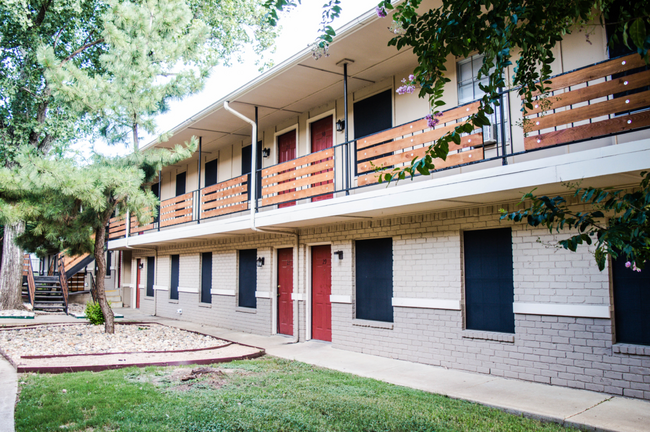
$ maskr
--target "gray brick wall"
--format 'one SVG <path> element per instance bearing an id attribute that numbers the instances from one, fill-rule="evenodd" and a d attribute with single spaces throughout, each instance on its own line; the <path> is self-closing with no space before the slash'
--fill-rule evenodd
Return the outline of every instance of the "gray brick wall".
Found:
<path id="1" fill-rule="evenodd" d="M 650 399 L 650 351 L 614 345 L 611 319 L 604 319 L 516 314 L 514 335 L 465 330 L 462 310 L 433 309 L 422 307 L 394 307 L 394 323 L 390 324 L 354 320 L 355 279 L 354 262 L 354 240 L 387 237 L 393 238 L 394 269 L 393 282 L 394 297 L 415 300 L 455 301 L 463 306 L 463 231 L 512 226 L 514 293 L 514 303 L 602 306 L 611 305 L 608 271 L 598 272 L 590 248 L 582 248 L 575 254 L 553 246 L 560 237 L 541 230 L 499 221 L 498 208 L 514 208 L 508 205 L 495 206 L 322 226 L 300 230 L 300 248 L 294 251 L 294 291 L 305 299 L 298 302 L 298 317 L 293 317 L 302 340 L 306 335 L 310 279 L 308 262 L 310 245 L 330 243 L 333 251 L 343 250 L 344 260 L 332 260 L 332 295 L 350 297 L 352 304 L 332 303 L 332 329 L 333 345 L 338 348 L 452 368 L 512 378 L 641 398 Z M 272 333 L 276 293 L 275 248 L 294 243 L 294 237 L 275 235 L 252 235 L 239 238 L 226 238 L 178 247 L 160 248 L 159 253 L 159 272 L 168 272 L 164 264 L 169 254 L 181 254 L 181 287 L 198 288 L 200 252 L 213 251 L 213 290 L 229 290 L 236 295 L 213 295 L 211 307 L 200 307 L 197 293 L 181 293 L 179 302 L 170 302 L 166 291 L 157 292 L 157 315 L 177 318 L 176 309 L 183 308 L 183 319 L 264 335 Z M 271 293 L 271 298 L 258 298 L 256 311 L 237 308 L 237 249 L 258 248 L 258 256 L 265 258 L 265 266 L 258 270 L 257 291 Z M 150 303 L 143 301 L 143 309 L 151 310 Z M 159 274 L 159 284 L 163 285 L 163 275 Z"/>

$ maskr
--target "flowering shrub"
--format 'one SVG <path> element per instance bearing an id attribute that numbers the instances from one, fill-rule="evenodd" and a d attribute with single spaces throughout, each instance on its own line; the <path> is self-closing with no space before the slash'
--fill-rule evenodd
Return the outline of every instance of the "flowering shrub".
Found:
<path id="1" fill-rule="evenodd" d="M 441 117 L 443 113 L 439 112 L 435 112 L 437 113 L 425 115 L 425 119 L 427 119 L 427 121 L 428 127 L 433 128 L 440 122 L 439 117 Z"/>
<path id="2" fill-rule="evenodd" d="M 625 267 L 628 268 L 632 267 L 632 270 L 637 272 L 641 272 L 641 269 L 639 268 L 637 268 L 636 263 L 632 263 L 629 261 L 628 260 L 625 264 Z"/>
<path id="3" fill-rule="evenodd" d="M 380 18 L 384 18 L 387 16 L 387 12 L 385 8 L 382 6 L 376 6 L 376 12 L 378 17 Z"/>

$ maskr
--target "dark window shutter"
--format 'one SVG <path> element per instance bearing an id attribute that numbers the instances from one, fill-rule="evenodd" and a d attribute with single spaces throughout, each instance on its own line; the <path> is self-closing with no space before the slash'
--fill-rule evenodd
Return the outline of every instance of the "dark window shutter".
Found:
<path id="1" fill-rule="evenodd" d="M 146 292 L 146 296 L 153 297 L 154 295 L 154 290 L 153 285 L 154 287 L 155 269 L 155 257 L 147 257 L 147 275 Z"/>
<path id="2" fill-rule="evenodd" d="M 257 253 L 257 249 L 251 249 L 247 250 L 239 250 L 239 298 L 238 305 L 241 307 L 256 308 L 256 297 L 255 297 L 257 277 L 257 264 L 256 266 Z"/>
<path id="3" fill-rule="evenodd" d="M 211 298 L 212 278 L 212 252 L 206 252 L 202 253 L 201 266 L 201 303 L 211 303 L 212 297 Z"/>
<path id="4" fill-rule="evenodd" d="M 392 127 L 392 92 L 388 90 L 355 103 L 353 107 L 354 113 L 354 127 L 355 137 L 358 138 L 372 134 Z"/>
<path id="5" fill-rule="evenodd" d="M 186 172 L 184 172 L 176 175 L 176 196 L 182 195 L 186 193 Z"/>
<path id="6" fill-rule="evenodd" d="M 383 239 L 361 240 L 356 241 L 356 318 L 361 319 L 389 322 L 393 322 L 393 309 L 392 305 L 393 289 L 393 266 L 392 237 Z"/>
<path id="7" fill-rule="evenodd" d="M 514 315 L 513 310 L 514 292 L 512 246 L 512 237 L 510 228 L 469 231 L 464 233 L 465 281 L 466 329 L 514 333 Z"/>
<path id="8" fill-rule="evenodd" d="M 171 255 L 171 274 L 170 295 L 170 299 L 175 300 L 179 300 L 179 294 L 178 290 L 179 284 L 179 255 Z"/>
<path id="9" fill-rule="evenodd" d="M 204 187 L 208 187 L 213 185 L 217 183 L 217 159 L 210 161 L 205 163 L 205 178 Z"/>
<path id="10" fill-rule="evenodd" d="M 650 268 L 646 267 L 641 273 L 625 267 L 625 259 L 612 260 L 612 266 L 614 290 L 614 301 L 616 342 L 643 345 L 650 345 L 650 320 L 647 315 L 650 310 Z"/>

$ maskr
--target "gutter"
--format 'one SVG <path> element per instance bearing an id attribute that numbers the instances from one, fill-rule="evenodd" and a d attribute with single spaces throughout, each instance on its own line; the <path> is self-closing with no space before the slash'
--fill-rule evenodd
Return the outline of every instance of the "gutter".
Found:
<path id="1" fill-rule="evenodd" d="M 257 209 L 257 155 L 257 125 L 255 121 L 232 109 L 229 105 L 228 101 L 224 101 L 224 109 L 251 125 L 252 129 L 251 142 L 252 140 L 251 159 L 251 187 L 250 210 L 251 229 L 258 232 L 278 234 L 291 235 L 295 237 L 296 265 L 299 271 L 299 235 L 297 230 L 288 230 L 261 228 L 257 227 L 255 217 Z M 298 305 L 298 300 L 292 301 L 293 305 L 294 327 L 294 336 L 293 343 L 299 342 L 299 323 L 298 314 L 299 310 Z"/>

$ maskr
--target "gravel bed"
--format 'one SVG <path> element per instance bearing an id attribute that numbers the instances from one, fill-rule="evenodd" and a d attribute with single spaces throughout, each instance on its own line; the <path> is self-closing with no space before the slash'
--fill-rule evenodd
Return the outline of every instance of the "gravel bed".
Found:
<path id="1" fill-rule="evenodd" d="M 103 325 L 98 326 L 87 324 L 75 324 L 71 325 L 47 325 L 30 328 L 0 330 L 0 348 L 14 359 L 24 356 L 129 352 L 158 351 L 171 351 L 215 347 L 224 345 L 229 342 L 209 336 L 205 336 L 170 327 L 154 324 L 126 325 L 115 324 L 115 334 L 105 334 Z"/>

